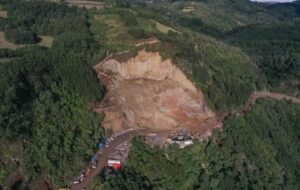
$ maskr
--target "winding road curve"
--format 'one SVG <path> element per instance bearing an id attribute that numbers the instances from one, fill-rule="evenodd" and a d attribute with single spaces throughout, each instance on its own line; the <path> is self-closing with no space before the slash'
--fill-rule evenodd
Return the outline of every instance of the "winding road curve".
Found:
<path id="1" fill-rule="evenodd" d="M 93 179 L 93 178 L 99 174 L 106 165 L 109 154 L 115 150 L 117 146 L 125 141 L 129 141 L 130 140 L 135 136 L 146 134 L 148 132 L 150 132 L 146 129 L 140 129 L 136 130 L 132 130 L 122 134 L 115 138 L 113 142 L 108 146 L 110 147 L 105 148 L 102 155 L 98 157 L 97 163 L 97 168 L 92 170 L 90 174 L 86 177 L 84 181 L 76 185 L 72 186 L 71 190 L 80 190 L 83 188 L 87 188 L 90 183 Z M 226 118 L 227 116 L 238 113 L 244 113 L 250 109 L 252 104 L 254 104 L 257 99 L 262 98 L 267 98 L 267 97 L 279 100 L 286 100 L 296 104 L 300 104 L 300 98 L 292 97 L 293 96 L 288 96 L 284 94 L 267 92 L 263 91 L 264 92 L 254 92 L 250 97 L 243 107 L 234 111 L 229 114 L 226 114 L 221 121 L 222 123 Z"/>
<path id="2" fill-rule="evenodd" d="M 265 91 L 261 91 L 263 92 L 254 92 L 250 97 L 248 100 L 240 110 L 236 112 L 244 112 L 248 111 L 251 107 L 251 105 L 255 103 L 257 99 L 262 98 L 270 98 L 278 100 L 286 100 L 296 104 L 300 104 L 300 98 L 298 98 L 294 97 L 279 93 L 273 93 Z"/>

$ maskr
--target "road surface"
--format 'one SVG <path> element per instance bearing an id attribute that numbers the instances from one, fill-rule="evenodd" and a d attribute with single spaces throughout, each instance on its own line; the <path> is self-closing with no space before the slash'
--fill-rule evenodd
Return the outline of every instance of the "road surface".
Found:
<path id="1" fill-rule="evenodd" d="M 114 151 L 118 145 L 126 141 L 128 141 L 132 139 L 135 136 L 143 134 L 146 130 L 144 129 L 136 129 L 138 130 L 133 130 L 120 135 L 113 140 L 109 145 L 109 147 L 105 148 L 102 155 L 98 157 L 97 162 L 97 167 L 91 171 L 91 172 L 85 179 L 85 180 L 78 184 L 72 186 L 71 189 L 72 190 L 81 190 L 82 188 L 86 188 L 93 179 L 93 178 L 99 174 L 106 165 L 107 163 L 107 159 L 110 153 Z"/>
<path id="2" fill-rule="evenodd" d="M 247 102 L 246 102 L 242 108 L 242 109 L 235 111 L 237 113 L 242 113 L 248 111 L 251 107 L 251 105 L 255 103 L 257 99 L 262 98 L 270 98 L 278 100 L 284 100 L 291 101 L 291 102 L 296 104 L 300 104 L 300 98 L 298 98 L 290 96 L 284 94 L 276 93 L 267 92 L 263 91 L 264 92 L 254 92 L 250 97 Z"/>

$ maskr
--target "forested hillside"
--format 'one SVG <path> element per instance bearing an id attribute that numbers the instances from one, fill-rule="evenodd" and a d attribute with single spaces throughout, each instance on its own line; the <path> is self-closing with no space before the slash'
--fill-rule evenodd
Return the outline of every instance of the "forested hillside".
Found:
<path id="1" fill-rule="evenodd" d="M 92 70 L 88 65 L 96 53 L 95 49 L 100 49 L 94 41 L 89 31 L 86 11 L 52 3 L 40 2 L 10 1 L 1 1 L 1 5 L 5 7 L 8 12 L 8 18 L 1 21 L 1 28 L 11 35 L 8 39 L 17 42 L 19 37 L 26 38 L 23 32 L 30 31 L 33 35 L 40 34 L 50 35 L 56 38 L 51 49 L 43 48 L 37 45 L 23 48 L 16 51 L 1 49 L 1 57 L 11 60 L 0 64 L 0 95 L 1 99 L 0 120 L 0 128 L 1 144 L 7 144 L 7 149 L 1 149 L 0 166 L 0 184 L 6 186 L 10 185 L 8 179 L 16 173 L 20 173 L 24 175 L 23 179 L 17 184 L 23 188 L 28 185 L 35 185 L 30 182 L 42 179 L 49 181 L 53 184 L 62 184 L 71 178 L 85 163 L 89 157 L 96 142 L 104 135 L 101 127 L 101 116 L 91 113 L 86 105 L 102 98 L 103 91 Z M 16 152 L 12 151 L 16 145 L 20 150 Z M 14 34 L 14 30 L 22 31 Z"/>
<path id="2" fill-rule="evenodd" d="M 299 17 L 298 13 L 299 6 L 297 3 L 277 4 L 270 6 L 258 4 L 254 4 L 248 1 L 219 1 L 209 0 L 207 1 L 201 1 L 192 3 L 188 1 L 173 1 L 170 7 L 168 3 L 160 3 L 149 6 L 160 12 L 168 12 L 168 15 L 162 14 L 164 19 L 160 20 L 169 20 L 173 26 L 181 27 L 216 38 L 220 41 L 227 43 L 242 49 L 250 58 L 252 63 L 255 63 L 259 77 L 257 82 L 258 88 L 262 87 L 268 89 L 281 92 L 288 93 L 295 96 L 299 96 L 299 44 Z M 230 23 L 230 19 L 239 24 L 232 24 L 229 29 L 224 29 L 223 24 Z M 218 17 L 212 19 L 212 22 L 207 21 L 208 15 L 212 15 Z M 208 9 L 212 13 L 203 15 L 205 9 Z M 244 16 L 246 20 L 242 25 L 240 22 Z M 183 11 L 184 7 L 188 8 L 189 12 Z M 218 15 L 218 12 L 227 14 L 222 16 Z M 263 16 L 253 21 L 252 19 L 258 16 Z M 290 14 L 284 14 L 288 9 Z M 277 8 L 284 10 L 279 12 Z"/>
<path id="3" fill-rule="evenodd" d="M 286 3 L 284 3 L 267 5 L 261 4 L 264 6 L 269 9 L 282 15 L 283 17 L 291 19 L 292 18 L 299 17 L 300 15 L 300 1 L 298 0 L 295 1 Z"/>
<path id="4" fill-rule="evenodd" d="M 299 94 L 299 83 L 292 83 L 300 80 L 300 51 L 299 53 L 300 45 L 299 33 L 300 21 L 294 21 L 293 23 L 283 24 L 278 24 L 270 26 L 252 26 L 239 28 L 233 31 L 228 34 L 228 40 L 235 44 L 239 45 L 244 51 L 248 53 L 259 68 L 261 72 L 266 79 L 271 88 L 278 88 L 282 91 L 294 94 L 298 96 Z"/>
<path id="5" fill-rule="evenodd" d="M 4 38 L 0 41 L 0 189 L 41 189 L 41 184 L 47 189 L 52 189 L 69 183 L 87 163 L 97 143 L 105 135 L 101 123 L 104 116 L 93 113 L 93 105 L 103 98 L 105 91 L 91 67 L 102 60 L 108 55 L 114 55 L 125 51 L 134 56 L 140 47 L 135 47 L 135 43 L 151 37 L 157 38 L 161 42 L 154 46 L 143 46 L 148 51 L 158 51 L 164 59 L 170 58 L 204 94 L 207 104 L 218 114 L 228 113 L 242 106 L 254 91 L 266 90 L 280 92 L 295 96 L 300 96 L 300 37 L 299 6 L 295 4 L 265 6 L 245 0 L 201 0 L 197 1 L 175 0 L 164 1 L 124 0 L 105 1 L 110 5 L 101 10 L 72 7 L 64 3 L 55 3 L 50 1 L 16 0 L 0 0 L 1 11 L 6 11 L 0 19 L 0 32 L 4 34 Z M 231 116 L 225 122 L 224 129 L 216 131 L 210 139 L 182 150 L 175 146 L 165 149 L 151 148 L 140 138 L 134 139 L 127 166 L 119 173 L 110 177 L 107 181 L 96 181 L 107 189 L 261 189 L 300 189 L 299 178 L 300 157 L 299 126 L 300 110 L 299 105 L 267 99 L 258 101 L 250 111 L 241 116 Z M 40 46 L 41 36 L 47 36 L 54 40 L 48 48 Z M 14 48 L 8 49 L 2 42 L 13 44 Z"/>

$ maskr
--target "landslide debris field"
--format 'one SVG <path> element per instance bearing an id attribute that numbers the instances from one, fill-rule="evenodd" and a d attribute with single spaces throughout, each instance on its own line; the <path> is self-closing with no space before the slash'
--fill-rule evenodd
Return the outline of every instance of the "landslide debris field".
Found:
<path id="1" fill-rule="evenodd" d="M 119 131 L 128 128 L 133 128 L 146 127 L 155 130 L 169 130 L 181 128 L 186 128 L 193 132 L 197 132 L 200 136 L 210 136 L 212 128 L 219 127 L 220 123 L 217 119 L 215 113 L 205 104 L 203 94 L 198 90 L 194 86 L 181 71 L 172 63 L 170 59 L 162 60 L 161 56 L 157 53 L 140 50 L 136 56 L 126 61 L 119 61 L 113 58 L 106 59 L 94 67 L 95 70 L 103 82 L 107 89 L 106 96 L 96 110 L 105 113 L 104 128 L 111 128 L 115 131 Z"/>

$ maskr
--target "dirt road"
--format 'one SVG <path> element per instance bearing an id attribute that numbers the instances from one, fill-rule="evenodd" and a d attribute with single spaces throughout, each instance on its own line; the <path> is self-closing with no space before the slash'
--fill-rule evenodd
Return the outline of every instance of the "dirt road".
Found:
<path id="1" fill-rule="evenodd" d="M 250 97 L 247 102 L 246 102 L 242 108 L 242 109 L 236 111 L 235 113 L 242 113 L 248 111 L 253 103 L 255 103 L 257 99 L 262 98 L 267 98 L 267 97 L 278 100 L 284 100 L 291 101 L 291 102 L 296 104 L 300 104 L 300 98 L 298 98 L 290 96 L 283 94 L 277 93 L 273 93 L 264 91 L 262 92 L 254 92 Z"/>
<path id="2" fill-rule="evenodd" d="M 118 136 L 113 140 L 109 146 L 110 147 L 105 148 L 102 155 L 98 157 L 97 162 L 98 163 L 96 168 L 92 170 L 88 177 L 82 182 L 71 187 L 71 190 L 81 190 L 82 188 L 86 188 L 96 175 L 98 175 L 105 166 L 106 166 L 108 157 L 111 152 L 115 151 L 116 147 L 123 142 L 131 140 L 134 136 L 141 135 L 147 131 L 144 129 L 136 129 L 138 130 L 133 130 Z"/>

